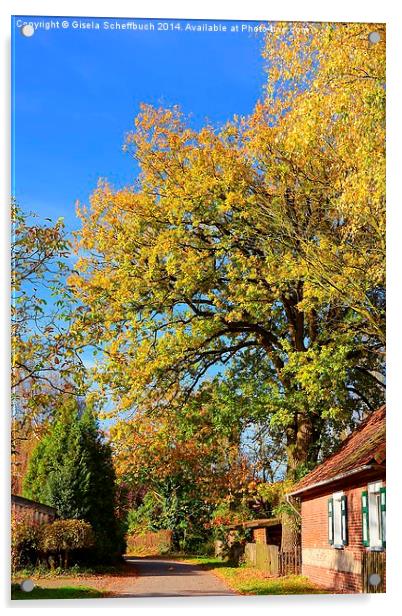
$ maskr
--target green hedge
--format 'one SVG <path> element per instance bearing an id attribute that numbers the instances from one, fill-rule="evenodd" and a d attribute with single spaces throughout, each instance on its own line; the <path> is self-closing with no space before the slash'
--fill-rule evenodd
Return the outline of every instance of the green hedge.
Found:
<path id="1" fill-rule="evenodd" d="M 95 543 L 94 531 L 87 521 L 73 519 L 63 520 L 57 520 L 49 524 L 36 525 L 26 519 L 20 518 L 12 521 L 12 571 L 32 566 L 44 561 L 51 566 L 57 565 L 64 568 L 69 566 L 70 555 L 74 555 L 77 560 L 94 547 Z"/>
<path id="2" fill-rule="evenodd" d="M 50 524 L 44 526 L 41 535 L 40 543 L 39 547 L 41 552 L 47 555 L 53 555 L 58 559 L 60 566 L 67 568 L 69 563 L 69 555 L 73 552 L 90 548 L 94 546 L 95 542 L 94 534 L 91 526 L 88 522 L 81 520 L 70 519 L 68 520 L 57 520 Z"/>

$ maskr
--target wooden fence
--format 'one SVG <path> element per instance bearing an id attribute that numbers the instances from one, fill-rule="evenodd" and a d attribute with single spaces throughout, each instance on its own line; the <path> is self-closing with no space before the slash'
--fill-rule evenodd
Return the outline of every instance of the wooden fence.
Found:
<path id="1" fill-rule="evenodd" d="M 171 547 L 172 539 L 172 530 L 161 530 L 156 532 L 147 532 L 136 535 L 126 535 L 127 547 L 127 554 L 139 554 L 143 553 L 156 554 L 169 551 Z"/>
<path id="2" fill-rule="evenodd" d="M 259 569 L 270 572 L 275 576 L 278 572 L 278 547 L 273 545 L 269 545 L 261 543 L 247 543 L 245 547 L 245 553 L 246 561 L 253 566 Z"/>
<path id="3" fill-rule="evenodd" d="M 301 548 L 298 547 L 293 550 L 288 552 L 280 551 L 278 547 L 274 545 L 269 545 L 261 543 L 247 543 L 245 547 L 245 554 L 246 562 L 257 568 L 265 571 L 273 575 L 279 575 L 281 576 L 301 573 Z"/>
<path id="4" fill-rule="evenodd" d="M 282 576 L 301 573 L 301 547 L 296 547 L 290 551 L 280 551 L 278 555 L 278 565 L 279 575 Z"/>
<path id="5" fill-rule="evenodd" d="M 384 593 L 386 589 L 386 552 L 368 551 L 363 553 L 362 564 L 362 571 L 363 593 Z"/>

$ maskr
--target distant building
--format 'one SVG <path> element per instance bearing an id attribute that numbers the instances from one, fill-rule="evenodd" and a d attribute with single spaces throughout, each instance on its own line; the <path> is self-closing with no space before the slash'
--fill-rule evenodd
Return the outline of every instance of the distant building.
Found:
<path id="1" fill-rule="evenodd" d="M 20 515 L 34 524 L 48 523 L 53 521 L 56 517 L 56 509 L 47 505 L 19 496 L 13 495 L 11 497 L 11 506 L 12 514 Z"/>
<path id="2" fill-rule="evenodd" d="M 385 447 L 386 407 L 382 406 L 366 418 L 362 423 L 341 445 L 339 449 L 300 481 L 288 496 L 301 500 L 302 538 L 302 573 L 318 584 L 343 592 L 385 592 L 386 508 L 386 451 Z"/>

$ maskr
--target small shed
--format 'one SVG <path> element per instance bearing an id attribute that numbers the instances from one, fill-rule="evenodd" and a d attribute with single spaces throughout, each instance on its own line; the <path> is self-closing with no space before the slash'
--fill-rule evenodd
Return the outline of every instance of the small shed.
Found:
<path id="1" fill-rule="evenodd" d="M 386 510 L 386 452 L 385 448 L 386 410 L 385 405 L 370 414 L 350 436 L 342 442 L 337 451 L 303 478 L 287 497 L 299 500 L 301 506 L 302 573 L 320 585 L 344 592 L 385 592 Z"/>
<path id="2" fill-rule="evenodd" d="M 271 545 L 275 545 L 280 549 L 282 537 L 282 524 L 280 518 L 265 518 L 261 519 L 256 519 L 244 521 L 227 527 L 234 530 L 240 528 L 252 530 L 252 541 L 255 543 Z"/>
<path id="3" fill-rule="evenodd" d="M 237 559 L 244 554 L 246 562 L 271 574 L 277 575 L 279 571 L 279 553 L 282 536 L 282 527 L 280 518 L 266 518 L 242 521 L 228 526 L 229 531 L 228 540 L 228 544 L 236 554 Z M 231 545 L 232 541 L 232 536 L 238 529 L 247 529 L 251 531 L 252 535 L 251 541 L 244 543 Z"/>

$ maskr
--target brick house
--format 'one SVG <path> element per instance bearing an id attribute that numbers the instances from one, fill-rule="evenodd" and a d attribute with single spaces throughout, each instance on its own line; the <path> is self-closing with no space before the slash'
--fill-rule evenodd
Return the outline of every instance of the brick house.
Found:
<path id="1" fill-rule="evenodd" d="M 343 441 L 338 450 L 299 482 L 288 496 L 291 500 L 296 499 L 301 503 L 302 573 L 320 585 L 344 592 L 385 592 L 386 473 L 385 424 L 386 411 L 385 405 L 369 415 L 351 435 Z"/>

